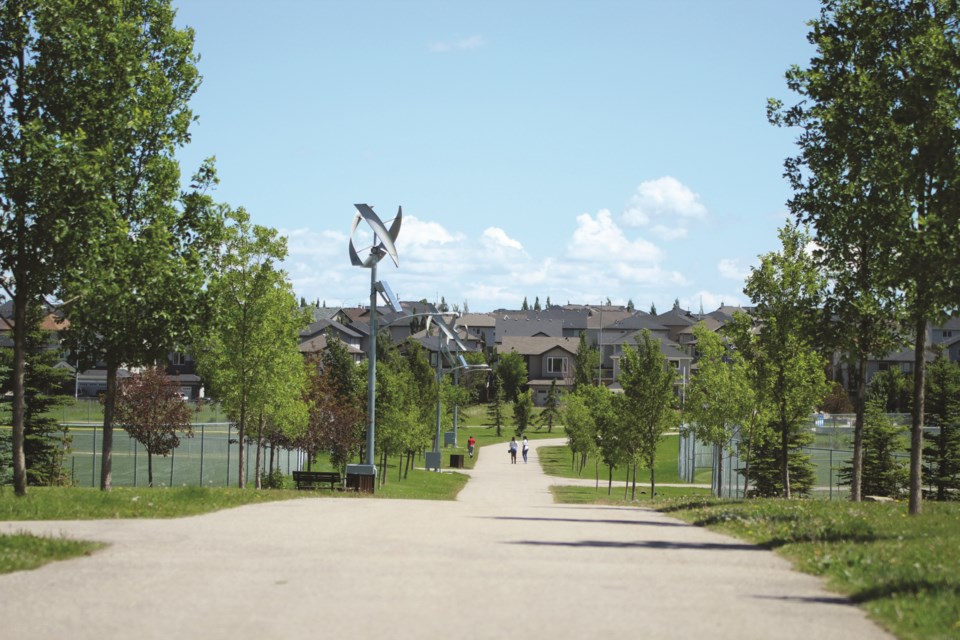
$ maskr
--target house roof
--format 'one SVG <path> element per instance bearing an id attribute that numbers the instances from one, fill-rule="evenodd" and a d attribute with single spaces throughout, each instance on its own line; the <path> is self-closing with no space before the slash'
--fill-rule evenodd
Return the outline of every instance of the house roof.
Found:
<path id="1" fill-rule="evenodd" d="M 299 343 L 298 350 L 302 353 L 320 353 L 327 349 L 328 339 L 326 334 L 321 333 Z M 350 354 L 360 354 L 365 353 L 360 349 L 352 344 L 345 343 L 347 350 Z"/>
<path id="2" fill-rule="evenodd" d="M 497 342 L 502 342 L 508 337 L 527 337 L 539 335 L 545 337 L 563 337 L 563 320 L 524 318 L 497 317 Z"/>
<path id="3" fill-rule="evenodd" d="M 715 332 L 723 326 L 725 322 L 711 315 L 705 315 L 696 323 L 679 331 L 680 335 L 688 334 L 692 335 L 695 328 L 701 321 L 710 332 Z"/>
<path id="4" fill-rule="evenodd" d="M 355 338 L 359 338 L 363 335 L 355 330 L 353 326 L 347 326 L 333 320 L 327 319 L 322 319 L 314 322 L 301 329 L 299 335 L 304 338 L 314 336 L 325 333 L 329 327 L 344 335 Z"/>
<path id="5" fill-rule="evenodd" d="M 656 316 L 658 321 L 665 326 L 669 327 L 686 326 L 694 325 L 700 318 L 688 311 L 678 307 L 675 307 L 670 310 Z"/>
<path id="6" fill-rule="evenodd" d="M 587 329 L 599 330 L 602 322 L 603 328 L 637 315 L 633 312 L 629 312 L 621 308 L 615 309 L 608 307 L 604 307 L 602 311 L 599 309 L 593 309 L 588 319 Z"/>
<path id="7" fill-rule="evenodd" d="M 658 338 L 654 338 L 659 344 L 661 353 L 668 359 L 681 360 L 689 360 L 693 358 L 686 353 L 680 345 L 673 341 L 666 338 Z M 610 344 L 627 344 L 631 346 L 640 338 L 642 332 L 636 332 L 621 337 L 616 342 Z M 622 354 L 614 354 L 612 358 L 621 358 Z"/>
<path id="8" fill-rule="evenodd" d="M 495 315 L 487 313 L 465 313 L 458 319 L 457 324 L 466 326 L 470 328 L 495 328 L 497 320 Z"/>
<path id="9" fill-rule="evenodd" d="M 576 354 L 579 343 L 579 339 L 559 337 L 525 336 L 505 336 L 502 341 L 500 347 L 501 352 L 513 351 L 523 355 L 540 355 L 554 349 L 560 348 L 572 354 Z"/>
<path id="10" fill-rule="evenodd" d="M 610 324 L 604 324 L 604 330 L 635 331 L 647 329 L 653 332 L 666 332 L 668 328 L 655 317 L 648 314 L 636 314 L 625 318 L 620 319 Z"/>

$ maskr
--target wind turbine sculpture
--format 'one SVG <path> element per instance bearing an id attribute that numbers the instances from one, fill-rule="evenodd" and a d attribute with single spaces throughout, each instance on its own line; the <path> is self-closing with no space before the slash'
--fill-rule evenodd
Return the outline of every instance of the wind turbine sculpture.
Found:
<path id="1" fill-rule="evenodd" d="M 396 297 L 386 282 L 377 280 L 377 265 L 384 256 L 389 255 L 398 268 L 399 262 L 395 243 L 400 229 L 402 217 L 402 207 L 398 207 L 398 212 L 388 228 L 375 213 L 372 207 L 366 204 L 354 204 L 357 211 L 354 217 L 349 244 L 349 253 L 352 265 L 371 269 L 370 312 L 370 336 L 368 350 L 368 422 L 366 456 L 366 464 L 352 464 L 347 466 L 348 483 L 352 475 L 376 477 L 375 439 L 376 345 L 378 329 L 377 303 L 378 293 L 382 295 L 395 312 L 400 313 L 402 309 Z M 373 233 L 373 243 L 359 251 L 355 248 L 353 237 L 361 221 L 367 222 Z M 365 488 L 372 492 L 375 483 L 372 479 Z M 366 258 L 361 257 L 362 251 L 370 251 Z"/>

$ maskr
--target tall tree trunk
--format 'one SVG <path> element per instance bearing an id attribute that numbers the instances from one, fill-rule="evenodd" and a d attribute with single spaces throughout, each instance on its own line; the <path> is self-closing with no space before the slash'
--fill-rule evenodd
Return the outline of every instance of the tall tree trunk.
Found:
<path id="1" fill-rule="evenodd" d="M 721 443 L 716 445 L 717 462 L 715 472 L 717 491 L 716 496 L 722 499 L 723 495 L 723 447 Z"/>
<path id="2" fill-rule="evenodd" d="M 650 473 L 650 499 L 653 500 L 655 496 L 655 488 L 656 484 L 655 479 L 655 456 L 651 456 L 649 461 Z"/>
<path id="3" fill-rule="evenodd" d="M 153 486 L 153 475 L 152 458 L 152 454 L 149 446 L 147 451 L 148 459 L 148 486 L 152 488 Z"/>
<path id="4" fill-rule="evenodd" d="M 630 477 L 631 465 L 627 464 L 625 471 L 625 481 L 624 496 L 624 500 L 626 500 L 629 492 L 630 484 Z"/>
<path id="5" fill-rule="evenodd" d="M 922 447 L 924 416 L 924 393 L 926 334 L 927 320 L 923 313 L 918 313 L 915 322 L 916 336 L 915 341 L 913 406 L 911 432 L 909 514 L 914 515 L 920 514 L 922 510 L 921 502 L 922 496 Z"/>
<path id="6" fill-rule="evenodd" d="M 262 462 L 262 447 L 263 433 L 265 420 L 263 410 L 261 409 L 258 415 L 258 423 L 255 452 L 255 485 L 256 489 L 262 489 L 262 472 L 261 468 Z"/>
<path id="7" fill-rule="evenodd" d="M 611 463 L 608 467 L 608 495 L 612 495 L 612 484 L 613 470 L 613 466 Z"/>
<path id="8" fill-rule="evenodd" d="M 238 432 L 238 488 L 245 488 L 245 470 L 244 465 L 245 461 L 244 448 L 244 441 L 246 417 L 247 408 L 246 405 L 246 391 L 242 391 L 240 410 L 240 419 L 237 426 Z"/>
<path id="9" fill-rule="evenodd" d="M 781 431 L 781 475 L 784 493 L 784 498 L 791 499 L 791 492 L 789 470 L 789 423 L 781 413 L 781 419 L 780 423 Z"/>
<path id="10" fill-rule="evenodd" d="M 119 364 L 108 362 L 107 367 L 106 383 L 107 387 L 104 398 L 104 418 L 102 434 L 100 489 L 107 492 L 112 491 L 112 459 L 113 425 L 115 411 L 117 390 L 117 380 Z"/>
<path id="11" fill-rule="evenodd" d="M 851 501 L 860 502 L 862 498 L 863 439 L 865 418 L 866 390 L 866 372 L 867 366 L 866 355 L 862 354 L 858 361 L 857 373 L 858 377 L 857 381 L 854 436 L 854 442 L 851 483 Z"/>
<path id="12" fill-rule="evenodd" d="M 631 500 L 636 500 L 636 491 L 637 469 L 637 464 L 635 461 L 633 465 L 632 481 Z"/>
<path id="13" fill-rule="evenodd" d="M 13 398 L 12 409 L 13 435 L 12 440 L 15 495 L 20 496 L 27 495 L 27 478 L 24 446 L 25 442 L 25 372 L 26 364 L 25 351 L 27 330 L 26 321 L 26 309 L 28 302 L 18 286 L 14 298 L 14 318 L 13 337 L 14 341 L 13 360 Z"/>

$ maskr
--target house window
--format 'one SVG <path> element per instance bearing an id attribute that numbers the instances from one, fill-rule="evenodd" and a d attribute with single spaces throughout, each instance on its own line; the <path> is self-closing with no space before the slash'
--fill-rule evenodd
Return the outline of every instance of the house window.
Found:
<path id="1" fill-rule="evenodd" d="M 567 371 L 567 357 L 547 357 L 547 369 L 548 373 L 556 375 L 564 375 Z"/>
<path id="2" fill-rule="evenodd" d="M 177 366 L 181 366 L 186 364 L 186 355 L 182 352 L 174 352 L 171 358 L 172 365 Z"/>

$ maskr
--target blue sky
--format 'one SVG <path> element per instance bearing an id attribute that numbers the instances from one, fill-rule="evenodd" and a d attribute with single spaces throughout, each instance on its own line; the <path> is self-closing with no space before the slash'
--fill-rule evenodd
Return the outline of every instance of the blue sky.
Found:
<path id="1" fill-rule="evenodd" d="M 401 299 L 445 300 L 478 311 L 519 307 L 524 299 L 566 303 L 633 302 L 640 309 L 667 310 L 677 298 L 685 308 L 711 310 L 720 304 L 748 304 L 742 283 L 760 255 L 778 249 L 777 228 L 785 222 L 789 188 L 782 176 L 784 158 L 794 153 L 796 132 L 778 129 L 766 122 L 766 98 L 793 100 L 783 76 L 790 64 L 806 66 L 812 54 L 805 23 L 820 11 L 815 0 L 585 1 L 441 1 L 176 0 L 179 24 L 194 27 L 203 83 L 192 104 L 197 117 L 192 143 L 179 154 L 184 174 L 190 174 L 206 156 L 216 156 L 221 183 L 215 196 L 288 236 L 290 253 L 285 265 L 298 296 L 338 306 L 369 302 L 369 270 L 350 266 L 347 249 L 355 202 L 370 203 L 386 222 L 402 204 L 404 217 L 398 241 L 399 269 L 387 260 L 378 271 Z"/>

